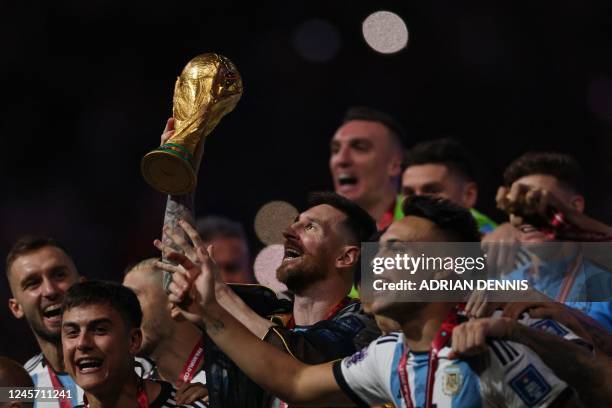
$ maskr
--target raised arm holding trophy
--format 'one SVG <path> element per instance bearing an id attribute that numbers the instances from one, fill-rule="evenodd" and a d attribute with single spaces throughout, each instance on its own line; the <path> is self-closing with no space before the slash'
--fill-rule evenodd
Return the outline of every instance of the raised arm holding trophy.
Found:
<path id="1" fill-rule="evenodd" d="M 159 147 L 145 155 L 141 162 L 141 170 L 145 180 L 157 191 L 168 194 L 168 198 L 164 218 L 164 227 L 162 233 L 162 242 L 172 248 L 174 242 L 167 237 L 169 232 L 184 234 L 177 223 L 182 219 L 191 223 L 195 222 L 194 205 L 194 191 L 197 184 L 197 174 L 202 157 L 205 138 L 215 127 L 224 115 L 232 111 L 240 99 L 243 90 L 242 81 L 235 65 L 224 56 L 213 53 L 205 53 L 195 57 L 185 66 L 181 74 L 176 80 L 173 101 L 173 120 L 168 121 Z M 170 278 L 168 273 L 164 273 L 164 287 L 166 291 Z"/>
<path id="2" fill-rule="evenodd" d="M 173 103 L 173 116 L 175 120 L 175 131 L 173 136 L 159 147 L 144 156 L 141 163 L 141 171 L 146 181 L 155 189 L 163 193 L 174 195 L 188 194 L 195 189 L 198 169 L 200 164 L 205 138 L 216 126 L 224 115 L 232 111 L 242 95 L 242 83 L 241 78 L 234 64 L 226 57 L 213 53 L 197 55 L 185 67 L 175 83 Z"/>

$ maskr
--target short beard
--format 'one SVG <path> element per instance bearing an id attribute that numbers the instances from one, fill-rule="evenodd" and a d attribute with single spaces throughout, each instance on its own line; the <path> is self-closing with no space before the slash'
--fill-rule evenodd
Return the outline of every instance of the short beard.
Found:
<path id="1" fill-rule="evenodd" d="M 54 332 L 50 331 L 43 326 L 33 322 L 29 322 L 32 330 L 36 336 L 44 341 L 55 344 L 61 344 L 61 330 Z"/>
<path id="2" fill-rule="evenodd" d="M 324 279 L 325 275 L 323 269 L 310 258 L 305 258 L 297 265 L 286 266 L 282 264 L 277 268 L 277 279 L 281 282 L 286 285 L 290 292 L 298 295 L 302 294 L 315 283 Z"/>

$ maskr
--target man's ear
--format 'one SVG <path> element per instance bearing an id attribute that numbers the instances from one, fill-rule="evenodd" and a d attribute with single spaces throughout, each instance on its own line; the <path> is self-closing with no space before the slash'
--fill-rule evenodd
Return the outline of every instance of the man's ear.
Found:
<path id="1" fill-rule="evenodd" d="M 476 204 L 477 200 L 478 192 L 477 184 L 474 182 L 467 182 L 464 187 L 463 196 L 463 206 L 468 209 L 473 208 Z"/>
<path id="2" fill-rule="evenodd" d="M 22 308 L 18 301 L 14 298 L 9 298 L 8 305 L 9 308 L 15 318 L 20 319 L 24 317 L 24 313 Z"/>
<path id="3" fill-rule="evenodd" d="M 79 276 L 78 282 L 81 283 L 86 281 L 87 279 L 83 276 Z"/>
<path id="4" fill-rule="evenodd" d="M 351 268 L 355 266 L 358 261 L 360 252 L 360 248 L 357 246 L 351 245 L 347 245 L 343 247 L 343 252 L 336 260 L 335 266 L 339 269 Z"/>
<path id="5" fill-rule="evenodd" d="M 402 155 L 396 153 L 391 156 L 391 160 L 388 164 L 388 171 L 389 177 L 393 178 L 397 177 L 401 177 L 402 173 Z"/>
<path id="6" fill-rule="evenodd" d="M 585 204 L 585 200 L 583 196 L 581 195 L 575 195 L 571 198 L 570 203 L 570 205 L 581 213 L 584 212 Z"/>
<path id="7" fill-rule="evenodd" d="M 132 328 L 130 332 L 130 347 L 129 349 L 131 354 L 136 354 L 140 348 L 142 343 L 142 332 L 140 328 Z"/>

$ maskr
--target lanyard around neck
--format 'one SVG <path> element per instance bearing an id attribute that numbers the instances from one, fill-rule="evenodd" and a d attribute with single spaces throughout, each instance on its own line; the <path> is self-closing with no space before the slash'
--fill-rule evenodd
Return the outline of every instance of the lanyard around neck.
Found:
<path id="1" fill-rule="evenodd" d="M 55 391 L 59 391 L 58 395 L 62 395 L 65 394 L 61 392 L 64 388 L 56 373 L 47 360 L 45 358 L 45 363 L 47 367 L 52 385 Z M 71 408 L 72 405 L 66 396 L 58 398 L 60 408 Z"/>
<path id="2" fill-rule="evenodd" d="M 350 303 L 351 299 L 348 296 L 344 298 L 328 311 L 325 316 L 322 320 L 328 320 L 334 317 L 336 314 Z M 293 316 L 292 316 L 286 326 L 287 329 L 292 329 L 296 327 L 295 321 Z"/>
<path id="3" fill-rule="evenodd" d="M 458 323 L 457 308 L 453 308 L 439 329 L 431 344 L 428 357 L 428 366 L 426 388 L 425 408 L 432 408 L 433 392 L 436 371 L 438 366 L 439 354 L 440 350 L 449 342 L 454 328 Z M 407 368 L 409 350 L 406 346 L 397 368 L 400 381 L 400 390 L 407 408 L 415 408 L 412 401 Z"/>
<path id="4" fill-rule="evenodd" d="M 179 376 L 178 380 L 179 384 L 190 383 L 195 375 L 197 367 L 199 367 L 202 362 L 204 358 L 204 348 L 203 339 L 200 339 L 191 352 Z"/>

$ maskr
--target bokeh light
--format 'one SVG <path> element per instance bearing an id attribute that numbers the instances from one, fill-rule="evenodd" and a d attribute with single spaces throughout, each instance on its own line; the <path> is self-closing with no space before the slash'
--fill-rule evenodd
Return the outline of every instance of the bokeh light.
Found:
<path id="1" fill-rule="evenodd" d="M 278 293 L 287 290 L 287 287 L 276 279 L 276 270 L 281 263 L 284 256 L 284 246 L 279 244 L 268 246 L 261 250 L 257 256 L 254 263 L 254 273 L 257 280 L 261 285 L 268 287 Z"/>
<path id="2" fill-rule="evenodd" d="M 266 204 L 260 208 L 256 215 L 254 223 L 254 229 L 259 240 L 268 245 L 284 243 L 284 239 L 282 233 L 288 226 L 292 224 L 298 213 L 297 209 L 292 205 L 283 201 L 273 201 Z"/>
<path id="3" fill-rule="evenodd" d="M 379 11 L 369 15 L 364 21 L 362 27 L 363 36 L 367 44 L 376 51 L 385 54 L 390 54 L 395 53 L 405 48 L 408 42 L 408 30 L 406 24 L 400 16 L 390 11 Z"/>

